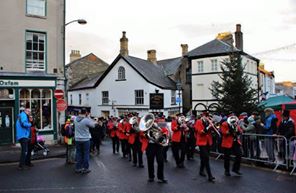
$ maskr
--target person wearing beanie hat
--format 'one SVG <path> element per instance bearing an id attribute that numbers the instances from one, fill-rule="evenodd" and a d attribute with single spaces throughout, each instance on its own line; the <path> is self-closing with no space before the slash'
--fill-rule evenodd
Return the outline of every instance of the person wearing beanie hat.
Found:
<path id="1" fill-rule="evenodd" d="M 286 110 L 284 110 L 282 114 L 282 120 L 279 126 L 277 131 L 277 135 L 281 135 L 285 137 L 286 139 L 290 139 L 293 136 L 295 136 L 295 127 L 294 120 L 290 118 L 290 111 Z M 285 158 L 287 153 L 285 148 L 285 144 L 283 140 L 280 145 L 280 151 L 279 153 L 281 157 L 282 158 L 284 159 Z"/>
<path id="2" fill-rule="evenodd" d="M 274 135 L 272 134 L 276 133 L 277 127 L 277 120 L 278 120 L 275 114 L 274 115 L 274 110 L 271 108 L 267 108 L 264 110 L 265 114 L 264 132 L 263 134 L 270 135 Z M 274 149 L 274 142 L 272 138 L 265 138 L 266 152 L 267 150 L 268 157 L 270 161 L 274 161 L 275 160 Z"/>

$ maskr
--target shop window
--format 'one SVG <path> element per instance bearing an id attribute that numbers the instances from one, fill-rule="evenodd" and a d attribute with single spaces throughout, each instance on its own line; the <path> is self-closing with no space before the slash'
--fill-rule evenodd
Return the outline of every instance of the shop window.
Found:
<path id="1" fill-rule="evenodd" d="M 15 99 L 14 90 L 12 89 L 0 89 L 0 100 L 13 100 Z"/>
<path id="2" fill-rule="evenodd" d="M 49 89 L 21 89 L 20 92 L 20 111 L 24 108 L 29 108 L 31 109 L 31 113 L 34 119 L 34 122 L 37 128 L 40 129 L 45 130 L 49 130 L 53 129 L 52 126 L 52 116 L 53 118 L 52 111 L 52 91 Z"/>

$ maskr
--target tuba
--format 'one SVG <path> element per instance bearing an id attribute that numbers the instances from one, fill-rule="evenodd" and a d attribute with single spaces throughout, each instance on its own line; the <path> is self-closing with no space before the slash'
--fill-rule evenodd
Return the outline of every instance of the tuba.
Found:
<path id="1" fill-rule="evenodd" d="M 133 128 L 136 132 L 139 132 L 141 130 L 139 128 L 138 117 L 134 116 L 129 119 L 129 124 L 131 124 Z"/>
<path id="2" fill-rule="evenodd" d="M 155 116 L 151 113 L 149 113 L 147 114 L 141 118 L 139 126 L 139 130 L 144 132 L 145 134 L 146 132 L 147 137 L 154 142 L 163 146 L 167 146 L 169 143 L 169 137 L 165 134 L 163 133 L 161 129 L 155 122 Z"/>

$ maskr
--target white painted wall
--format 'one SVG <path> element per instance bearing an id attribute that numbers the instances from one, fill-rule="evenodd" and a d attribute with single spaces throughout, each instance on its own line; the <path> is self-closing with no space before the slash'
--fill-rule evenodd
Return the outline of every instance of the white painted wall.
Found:
<path id="1" fill-rule="evenodd" d="M 220 77 L 218 76 L 218 72 L 221 72 L 221 65 L 224 60 L 229 59 L 229 56 L 220 56 L 218 57 L 214 57 L 204 58 L 192 60 L 192 100 L 213 100 L 214 98 L 211 93 L 210 89 L 211 87 L 211 83 L 214 81 L 220 81 Z M 257 80 L 257 62 L 245 56 L 242 56 L 242 64 L 245 65 L 245 71 L 252 80 L 252 87 L 257 90 L 258 83 Z M 211 60 L 214 60 L 212 59 L 217 59 L 218 63 L 218 68 L 217 73 L 216 75 L 214 70 L 213 72 L 212 69 L 212 64 Z M 192 103 L 193 109 L 196 104 L 201 103 L 202 103 L 208 106 L 210 104 L 216 102 L 214 101 L 205 102 L 193 101 Z M 203 72 L 198 72 L 198 61 L 203 61 Z M 205 74 L 207 73 L 213 73 L 215 74 Z M 204 110 L 202 109 L 196 109 L 199 110 Z"/>
<path id="2" fill-rule="evenodd" d="M 150 93 L 155 93 L 155 90 L 159 90 L 159 93 L 164 93 L 164 108 L 169 108 L 173 107 L 178 108 L 179 104 L 171 105 L 171 90 L 165 90 L 158 87 L 154 85 L 149 83 L 141 76 L 127 63 L 121 58 L 99 85 L 94 89 L 71 91 L 68 92 L 69 95 L 68 100 L 70 105 L 70 95 L 72 94 L 73 101 L 72 106 L 79 106 L 79 94 L 82 94 L 82 102 L 81 106 L 91 106 L 91 114 L 94 116 L 102 116 L 102 111 L 109 111 L 112 116 L 118 116 L 118 108 L 125 108 L 123 109 L 132 108 L 136 108 L 135 111 L 139 112 L 139 116 L 146 114 L 149 110 L 149 99 Z M 135 90 L 144 90 L 144 105 L 135 105 Z M 126 81 L 116 81 L 118 78 L 118 68 L 121 66 L 125 68 L 125 73 Z M 102 91 L 109 91 L 109 104 L 103 105 L 102 102 Z M 86 102 L 86 93 L 89 93 L 89 98 L 90 100 L 88 104 Z M 163 113 L 168 116 L 168 109 Z M 176 95 L 178 96 L 178 91 L 176 91 Z"/>

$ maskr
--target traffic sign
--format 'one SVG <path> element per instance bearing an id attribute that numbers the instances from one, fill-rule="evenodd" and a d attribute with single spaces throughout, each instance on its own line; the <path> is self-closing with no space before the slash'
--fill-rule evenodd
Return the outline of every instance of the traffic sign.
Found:
<path id="1" fill-rule="evenodd" d="M 67 104 L 65 100 L 61 99 L 60 99 L 58 100 L 57 100 L 56 104 L 57 110 L 58 112 L 65 111 L 66 110 L 68 105 Z"/>
<path id="2" fill-rule="evenodd" d="M 61 89 L 57 89 L 54 91 L 54 95 L 56 99 L 60 99 L 64 98 L 64 91 Z"/>
<path id="3" fill-rule="evenodd" d="M 181 98 L 180 97 L 176 97 L 176 103 L 181 103 Z"/>

